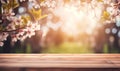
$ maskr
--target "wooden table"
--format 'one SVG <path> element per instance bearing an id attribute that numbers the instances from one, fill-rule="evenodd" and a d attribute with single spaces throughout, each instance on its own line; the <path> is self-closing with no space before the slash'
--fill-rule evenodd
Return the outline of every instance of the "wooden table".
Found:
<path id="1" fill-rule="evenodd" d="M 28 68 L 120 68 L 120 54 L 0 54 L 0 67 L 18 67 L 23 68 L 21 67 Z"/>

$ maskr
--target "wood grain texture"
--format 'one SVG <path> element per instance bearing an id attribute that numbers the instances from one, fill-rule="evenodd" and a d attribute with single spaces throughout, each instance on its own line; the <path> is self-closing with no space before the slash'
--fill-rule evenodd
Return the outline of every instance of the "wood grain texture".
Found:
<path id="1" fill-rule="evenodd" d="M 31 68 L 29 67 L 36 68 L 120 68 L 120 54 L 0 54 L 0 67 L 20 67 Z"/>

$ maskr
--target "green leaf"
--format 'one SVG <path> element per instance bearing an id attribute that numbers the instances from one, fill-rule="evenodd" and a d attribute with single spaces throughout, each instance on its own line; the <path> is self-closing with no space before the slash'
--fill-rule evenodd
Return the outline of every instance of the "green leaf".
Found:
<path id="1" fill-rule="evenodd" d="M 39 20 L 46 17 L 48 15 L 42 15 L 42 13 L 41 9 L 36 10 L 36 8 L 35 10 L 34 8 L 28 11 L 31 13 L 35 20 Z"/>
<path id="2" fill-rule="evenodd" d="M 103 18 L 107 20 L 109 19 L 110 15 L 110 13 L 106 11 L 104 11 L 103 14 Z"/>
<path id="3" fill-rule="evenodd" d="M 30 16 L 21 16 L 22 23 L 21 21 L 22 24 L 15 25 L 16 28 L 19 28 L 26 27 L 29 20 L 30 21 L 31 20 Z"/>
<path id="4" fill-rule="evenodd" d="M 9 0 L 9 2 L 7 3 L 3 3 L 2 5 L 3 9 L 7 9 L 5 10 L 10 11 L 8 10 L 12 8 L 13 9 L 19 6 L 19 2 L 18 4 L 17 0 Z"/>
<path id="5" fill-rule="evenodd" d="M 97 2 L 103 2 L 103 0 L 97 0 Z"/>
<path id="6" fill-rule="evenodd" d="M 31 20 L 30 16 L 21 16 L 22 22 L 23 20 L 23 25 L 26 25 L 28 22 L 29 21 Z"/>
<path id="7" fill-rule="evenodd" d="M 46 0 L 39 0 L 40 2 L 44 2 Z"/>
<path id="8" fill-rule="evenodd" d="M 100 22 L 103 22 L 107 20 L 110 20 L 110 13 L 106 11 L 104 11 L 100 20 Z"/>
<path id="9" fill-rule="evenodd" d="M 9 3 L 10 7 L 15 8 L 19 6 L 18 2 L 16 1 L 18 0 L 13 0 L 9 1 Z"/>

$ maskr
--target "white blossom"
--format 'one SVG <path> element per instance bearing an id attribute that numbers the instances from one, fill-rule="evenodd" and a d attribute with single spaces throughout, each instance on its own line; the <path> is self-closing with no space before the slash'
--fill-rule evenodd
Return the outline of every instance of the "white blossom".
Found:
<path id="1" fill-rule="evenodd" d="M 88 3 L 84 3 L 84 6 L 82 7 L 80 0 L 77 1 L 74 1 L 74 0 L 70 0 L 71 2 L 70 4 L 66 5 L 65 7 L 63 2 L 63 0 L 59 0 L 59 1 L 56 0 L 45 0 L 45 1 L 38 3 L 37 0 L 28 0 L 30 4 L 30 6 L 32 6 L 32 8 L 41 8 L 42 5 L 43 7 L 47 7 L 47 8 L 54 8 L 54 7 L 57 7 L 55 9 L 52 9 L 52 11 L 55 11 L 53 12 L 56 15 L 60 16 L 62 21 L 65 21 L 68 24 L 64 25 L 66 30 L 67 29 L 67 32 L 70 31 L 70 29 L 74 29 L 72 30 L 74 34 L 76 32 L 76 30 L 79 30 L 79 29 L 75 28 L 79 26 L 76 26 L 74 27 L 74 23 L 76 23 L 76 21 L 80 21 L 80 19 L 82 19 L 82 18 L 84 19 L 83 16 L 85 16 L 85 17 L 90 17 L 88 18 L 91 21 L 91 24 L 87 24 L 87 26 L 89 26 L 89 28 L 82 31 L 85 31 L 86 30 L 87 31 L 89 32 L 89 31 L 92 32 L 89 30 L 89 28 L 91 29 L 91 26 L 93 30 L 93 27 L 95 27 L 96 25 L 94 26 L 94 24 L 96 24 L 99 19 L 101 18 L 100 15 L 102 14 L 102 9 L 103 9 L 103 6 L 104 4 L 110 4 L 109 8 L 107 8 L 107 10 L 110 13 L 110 17 L 114 16 L 115 17 L 110 20 L 110 21 L 104 21 L 107 22 L 107 23 L 111 21 L 116 20 L 117 24 L 115 25 L 120 26 L 119 23 L 120 21 L 119 20 L 118 21 L 116 16 L 118 16 L 120 14 L 120 10 L 118 9 L 118 7 L 114 7 L 113 3 L 110 2 L 111 0 L 108 1 L 108 0 L 104 0 L 103 3 L 101 2 L 98 3 L 97 0 L 92 0 L 93 1 L 88 4 Z M 53 25 L 48 25 L 48 24 L 46 26 L 48 26 L 47 28 L 45 28 L 40 25 L 41 23 L 39 23 L 37 20 L 36 22 L 32 22 L 32 21 L 27 21 L 27 23 L 25 23 L 26 24 L 26 26 L 24 26 L 24 28 L 21 28 L 21 26 L 23 26 L 24 23 L 23 23 L 23 20 L 22 19 L 21 16 L 18 17 L 18 16 L 15 16 L 15 13 L 13 11 L 12 7 L 11 9 L 9 9 L 8 11 L 5 9 L 5 10 L 3 10 L 2 19 L 4 19 L 9 21 L 11 22 L 7 23 L 7 25 L 5 26 L 5 31 L 11 32 L 10 33 L 7 33 L 7 32 L 2 32 L 2 33 L 0 32 L 0 46 L 3 46 L 4 44 L 3 41 L 7 40 L 7 38 L 8 36 L 11 36 L 12 39 L 12 42 L 16 42 L 17 40 L 24 41 L 27 37 L 30 38 L 35 35 L 35 32 L 41 29 L 40 27 L 42 27 L 43 33 L 45 33 L 43 34 L 44 37 L 47 34 L 48 30 L 49 30 L 48 27 L 53 29 L 54 30 L 56 29 L 56 27 L 59 28 L 59 26 L 61 26 L 61 24 L 54 25 L 54 24 Z M 114 32 L 117 33 L 116 29 L 113 29 L 112 32 Z M 6 2 L 4 0 L 1 0 L 3 4 Z M 107 33 L 109 33 L 109 30 L 107 28 L 106 31 Z M 27 0 L 20 0 L 20 2 L 23 2 Z M 87 22 L 88 20 L 86 21 L 86 19 L 85 19 L 86 23 L 90 23 L 90 22 Z M 69 17 L 70 15 L 73 15 L 73 17 Z M 76 21 L 74 22 L 74 21 L 72 21 L 74 18 Z M 58 6 L 57 6 L 57 2 L 58 2 Z M 78 16 L 82 16 L 82 17 L 78 17 Z M 66 28 L 67 25 L 68 29 Z M 10 2 L 10 0 L 7 1 Z M 61 13 L 64 12 L 64 13 Z M 96 19 L 95 16 L 96 16 Z M 69 22 L 68 19 L 69 19 Z M 59 5 L 61 5 L 59 6 Z M 67 7 L 67 6 L 69 6 Z M 82 12 L 82 11 L 84 11 Z M 82 15 L 82 14 L 84 14 Z M 16 26 L 18 26 L 16 27 Z M 77 34 L 79 34 L 77 33 Z M 120 3 L 120 2 L 119 2 Z M 68 9 L 67 9 L 68 8 Z M 89 12 L 88 12 L 89 11 Z M 96 13 L 96 14 L 95 14 Z M 50 19 L 50 18 L 49 18 Z M 92 19 L 92 20 L 91 20 Z M 3 24 L 4 24 L 4 23 Z M 5 24 L 6 24 L 6 23 Z M 75 30 L 76 29 L 76 30 Z"/>
<path id="2" fill-rule="evenodd" d="M 3 46 L 5 44 L 2 42 L 0 42 L 0 46 Z"/>
<path id="3" fill-rule="evenodd" d="M 23 2 L 27 0 L 25 0 L 20 0 L 20 2 Z"/>

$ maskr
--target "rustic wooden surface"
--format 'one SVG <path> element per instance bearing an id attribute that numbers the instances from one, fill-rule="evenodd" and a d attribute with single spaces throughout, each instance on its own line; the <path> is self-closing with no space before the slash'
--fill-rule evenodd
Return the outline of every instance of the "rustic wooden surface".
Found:
<path id="1" fill-rule="evenodd" d="M 0 67 L 19 67 L 32 68 L 30 67 L 35 68 L 120 68 L 120 54 L 0 54 Z"/>

